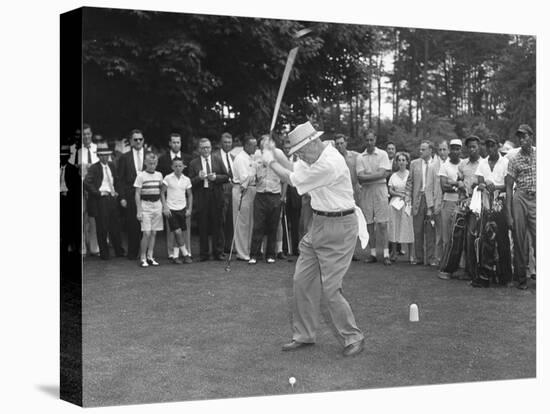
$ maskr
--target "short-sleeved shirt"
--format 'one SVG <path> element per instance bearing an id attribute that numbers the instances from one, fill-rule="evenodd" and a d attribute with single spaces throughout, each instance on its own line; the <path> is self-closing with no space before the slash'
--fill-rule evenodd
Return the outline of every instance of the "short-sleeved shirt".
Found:
<path id="1" fill-rule="evenodd" d="M 244 183 L 249 177 L 254 177 L 256 173 L 256 163 L 253 157 L 243 150 L 236 156 L 233 162 L 233 181 L 240 184 Z"/>
<path id="2" fill-rule="evenodd" d="M 463 174 L 464 178 L 463 180 L 468 195 L 472 195 L 472 184 L 477 183 L 476 172 L 480 163 L 481 158 L 479 158 L 474 162 L 471 161 L 469 157 L 460 162 L 459 167 L 459 171 Z"/>
<path id="3" fill-rule="evenodd" d="M 160 199 L 160 195 L 162 184 L 163 178 L 161 173 L 157 171 L 150 173 L 146 171 L 140 171 L 135 180 L 134 185 L 135 188 L 141 188 L 141 199 L 145 201 L 157 201 Z"/>
<path id="4" fill-rule="evenodd" d="M 313 164 L 309 165 L 302 160 L 298 160 L 294 165 L 294 170 L 290 175 L 291 184 L 295 187 L 300 195 L 309 193 L 311 197 L 311 207 L 316 210 L 327 212 L 334 212 L 347 210 L 355 208 L 355 203 L 349 170 L 345 161 L 341 154 L 331 145 L 327 144 L 319 157 Z"/>
<path id="5" fill-rule="evenodd" d="M 166 201 L 167 205 L 170 210 L 180 210 L 184 209 L 187 205 L 186 195 L 186 191 L 192 187 L 190 179 L 183 174 L 178 178 L 175 173 L 171 173 L 164 178 L 163 183 L 167 188 L 167 197 Z"/>
<path id="6" fill-rule="evenodd" d="M 392 168 L 387 152 L 383 150 L 376 147 L 371 155 L 366 150 L 362 153 L 358 155 L 357 159 L 357 163 L 356 170 L 357 174 L 364 172 L 371 174 L 376 172 L 381 168 L 390 172 Z M 362 184 L 363 186 L 367 185 L 376 184 L 386 184 L 386 177 L 381 177 L 380 179 L 366 183 Z"/>
<path id="7" fill-rule="evenodd" d="M 532 146 L 531 154 L 527 155 L 521 150 L 509 160 L 507 174 L 511 176 L 515 181 L 517 190 L 527 191 L 532 192 L 536 192 L 536 149 Z"/>
<path id="8" fill-rule="evenodd" d="M 489 158 L 484 158 L 480 160 L 478 168 L 475 174 L 484 178 L 486 181 L 489 180 L 498 186 L 503 186 L 505 183 L 505 177 L 507 173 L 508 166 L 509 160 L 499 154 L 499 157 L 492 170 L 492 172 L 489 163 Z"/>
<path id="9" fill-rule="evenodd" d="M 257 183 L 256 186 L 256 193 L 273 193 L 280 194 L 281 190 L 281 181 L 277 174 L 270 168 L 263 164 L 259 164 L 261 165 L 257 165 L 256 178 Z"/>
<path id="10" fill-rule="evenodd" d="M 458 177 L 459 168 L 460 162 L 456 164 L 451 163 L 450 158 L 446 158 L 448 159 L 441 165 L 438 175 L 440 177 L 446 177 L 452 181 L 456 181 Z M 458 193 L 454 193 L 444 192 L 443 195 L 443 201 L 458 201 L 459 197 Z"/>

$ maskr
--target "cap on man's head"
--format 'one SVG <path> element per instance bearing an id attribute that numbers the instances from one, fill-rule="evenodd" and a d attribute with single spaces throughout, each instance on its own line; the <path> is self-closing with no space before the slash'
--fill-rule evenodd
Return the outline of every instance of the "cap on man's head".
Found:
<path id="1" fill-rule="evenodd" d="M 471 135 L 467 137 L 465 141 L 466 146 L 471 141 L 477 141 L 478 145 L 481 141 L 480 138 L 475 135 Z"/>
<path id="2" fill-rule="evenodd" d="M 455 138 L 450 140 L 449 146 L 458 146 L 462 147 L 462 143 L 461 139 Z"/>
<path id="3" fill-rule="evenodd" d="M 97 144 L 96 154 L 99 156 L 102 155 L 110 155 L 112 154 L 112 150 L 109 147 L 108 143 L 103 141 L 98 143 Z"/>
<path id="4" fill-rule="evenodd" d="M 289 150 L 289 154 L 292 154 L 310 142 L 319 137 L 325 132 L 321 131 L 317 131 L 309 121 L 308 122 L 301 124 L 297 126 L 288 134 L 288 138 L 291 145 L 291 149 Z"/>
<path id="5" fill-rule="evenodd" d="M 521 124 L 518 128 L 516 132 L 516 136 L 519 133 L 533 135 L 533 131 L 529 125 L 525 124 Z"/>
<path id="6" fill-rule="evenodd" d="M 493 137 L 490 136 L 486 138 L 484 142 L 485 144 L 486 145 L 490 143 L 493 143 L 494 145 L 498 145 L 498 144 L 497 140 Z"/>

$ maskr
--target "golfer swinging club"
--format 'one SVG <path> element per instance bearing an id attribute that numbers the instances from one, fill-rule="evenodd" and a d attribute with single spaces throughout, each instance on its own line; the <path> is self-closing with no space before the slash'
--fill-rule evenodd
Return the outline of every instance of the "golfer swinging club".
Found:
<path id="1" fill-rule="evenodd" d="M 324 132 L 315 130 L 309 121 L 296 127 L 288 136 L 291 145 L 290 154 L 296 153 L 299 159 L 296 163 L 290 163 L 281 150 L 275 148 L 272 142 L 268 143 L 263 150 L 262 159 L 283 181 L 296 187 L 299 194 L 309 193 L 314 214 L 310 230 L 299 243 L 300 254 L 296 264 L 294 275 L 293 332 L 292 341 L 282 346 L 283 351 L 297 350 L 315 344 L 316 332 L 319 323 L 321 295 L 325 295 L 331 318 L 344 345 L 343 356 L 356 355 L 363 350 L 364 336 L 357 326 L 350 305 L 342 294 L 342 280 L 350 265 L 356 244 L 356 239 L 359 235 L 362 246 L 366 246 L 368 239 L 365 219 L 360 209 L 355 205 L 350 174 L 344 159 L 332 145 L 322 142 L 319 138 Z"/>

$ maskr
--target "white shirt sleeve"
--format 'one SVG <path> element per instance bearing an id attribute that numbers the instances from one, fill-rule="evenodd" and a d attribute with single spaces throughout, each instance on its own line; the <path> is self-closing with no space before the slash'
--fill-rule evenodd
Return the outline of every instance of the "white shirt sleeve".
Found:
<path id="1" fill-rule="evenodd" d="M 326 185 L 332 182 L 335 178 L 331 175 L 335 172 L 327 167 L 325 160 L 320 160 L 309 166 L 304 162 L 300 160 L 294 164 L 294 170 L 290 175 L 291 184 L 296 187 L 297 190 L 300 195 L 310 192 L 315 189 Z"/>

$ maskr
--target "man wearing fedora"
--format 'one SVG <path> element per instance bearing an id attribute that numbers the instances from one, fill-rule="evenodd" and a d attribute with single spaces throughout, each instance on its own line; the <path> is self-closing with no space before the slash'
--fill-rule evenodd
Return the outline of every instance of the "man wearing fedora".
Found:
<path id="1" fill-rule="evenodd" d="M 509 228 L 513 230 L 514 238 L 514 251 L 516 267 L 515 271 L 519 289 L 527 289 L 527 274 L 529 270 L 529 238 L 532 242 L 533 254 L 536 259 L 536 150 L 533 146 L 533 131 L 529 125 L 523 124 L 518 127 L 516 134 L 519 140 L 520 150 L 514 155 L 509 160 L 506 178 L 506 189 L 507 223 Z"/>
<path id="2" fill-rule="evenodd" d="M 110 257 L 109 247 L 107 241 L 107 236 L 112 244 L 117 257 L 124 257 L 124 251 L 122 247 L 120 235 L 120 222 L 118 206 L 118 178 L 114 164 L 108 161 L 112 152 L 106 142 L 99 142 L 97 145 L 97 154 L 99 161 L 93 164 L 88 168 L 88 172 L 84 181 L 84 185 L 89 196 L 89 214 L 96 219 L 96 228 L 101 260 L 108 260 Z"/>
<path id="3" fill-rule="evenodd" d="M 315 343 L 317 327 L 319 323 L 321 295 L 325 296 L 330 315 L 344 347 L 343 356 L 354 356 L 363 350 L 364 336 L 357 326 L 350 305 L 342 294 L 342 282 L 351 262 L 358 234 L 362 240 L 362 247 L 366 246 L 366 223 L 360 209 L 355 204 L 349 170 L 343 157 L 332 145 L 322 142 L 319 138 L 324 132 L 315 130 L 309 121 L 296 127 L 288 136 L 291 145 L 290 154 L 295 153 L 300 160 L 291 164 L 282 151 L 270 144 L 263 149 L 262 159 L 283 181 L 295 187 L 299 194 L 310 193 L 313 216 L 311 227 L 299 243 L 300 255 L 297 261 L 294 274 L 293 319 L 293 334 L 291 342 L 283 346 L 283 351 L 291 351 L 305 348 Z"/>

